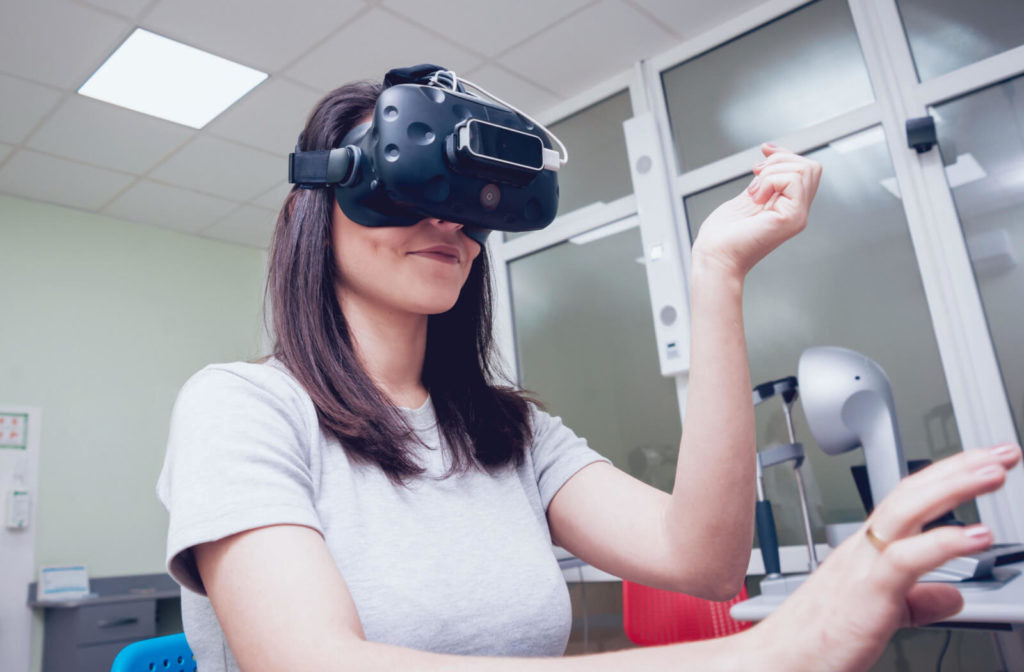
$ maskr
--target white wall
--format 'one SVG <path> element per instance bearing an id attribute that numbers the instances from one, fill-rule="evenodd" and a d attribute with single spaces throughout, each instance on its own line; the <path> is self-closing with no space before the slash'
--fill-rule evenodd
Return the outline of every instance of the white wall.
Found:
<path id="1" fill-rule="evenodd" d="M 154 494 L 155 481 L 161 467 L 171 407 L 178 389 L 190 374 L 209 362 L 253 358 L 260 354 L 261 306 L 265 254 L 262 250 L 218 242 L 20 199 L 0 196 L 0 264 L 3 310 L 0 331 L 0 403 L 40 406 L 43 410 L 41 459 L 39 471 L 36 564 L 85 563 L 92 577 L 162 572 L 167 517 Z M 41 617 L 35 617 L 33 670 L 40 669 Z M 0 598 L 25 600 L 25 593 Z"/>

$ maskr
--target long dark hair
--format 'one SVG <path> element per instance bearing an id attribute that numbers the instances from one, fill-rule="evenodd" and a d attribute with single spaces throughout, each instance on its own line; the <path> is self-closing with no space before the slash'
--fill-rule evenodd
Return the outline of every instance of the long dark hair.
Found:
<path id="1" fill-rule="evenodd" d="M 400 483 L 424 471 L 407 451 L 416 435 L 360 364 L 334 288 L 337 280 L 331 233 L 334 198 L 331 189 L 295 189 L 288 194 L 277 221 L 271 247 L 267 285 L 276 337 L 273 355 L 285 365 L 311 396 L 322 430 L 338 438 L 345 450 L 357 461 L 378 465 L 393 482 Z M 452 455 L 452 473 L 480 467 L 491 471 L 508 464 L 521 465 L 531 436 L 529 398 L 506 383 L 493 358 L 491 291 L 486 247 L 473 263 L 467 280 L 454 307 L 443 314 L 429 316 L 423 382 L 431 396 L 441 434 Z M 333 90 L 316 105 L 300 138 L 302 151 L 337 148 L 348 131 L 371 114 L 383 85 L 359 81 Z"/>

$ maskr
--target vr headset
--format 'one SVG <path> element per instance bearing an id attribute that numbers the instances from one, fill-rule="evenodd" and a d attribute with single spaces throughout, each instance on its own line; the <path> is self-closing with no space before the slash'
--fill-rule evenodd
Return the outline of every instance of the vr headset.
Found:
<path id="1" fill-rule="evenodd" d="M 426 64 L 387 72 L 371 121 L 357 126 L 348 133 L 338 148 L 322 151 L 300 151 L 299 145 L 289 158 L 289 182 L 308 189 L 330 187 L 342 211 L 350 219 L 364 226 L 411 226 L 427 217 L 463 224 L 465 233 L 482 245 L 490 230 L 525 231 L 545 228 L 556 217 L 558 201 L 557 170 L 567 161 L 567 153 L 561 142 L 536 121 L 478 87 L 437 66 Z M 551 139 L 560 145 L 562 156 L 552 148 Z M 488 98 L 467 92 L 468 86 Z"/>

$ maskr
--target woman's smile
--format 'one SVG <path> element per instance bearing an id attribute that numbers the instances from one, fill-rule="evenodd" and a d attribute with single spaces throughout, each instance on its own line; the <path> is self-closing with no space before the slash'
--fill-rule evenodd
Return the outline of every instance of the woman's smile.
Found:
<path id="1" fill-rule="evenodd" d="M 461 256 L 460 251 L 456 247 L 448 245 L 437 245 L 409 252 L 408 254 L 435 260 L 442 263 L 453 265 L 458 265 L 461 260 Z"/>

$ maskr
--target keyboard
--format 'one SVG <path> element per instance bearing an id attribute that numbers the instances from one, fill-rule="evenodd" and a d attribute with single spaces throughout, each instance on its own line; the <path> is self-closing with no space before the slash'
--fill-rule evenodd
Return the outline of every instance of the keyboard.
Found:
<path id="1" fill-rule="evenodd" d="M 975 580 L 982 580 L 990 577 L 994 568 L 1003 565 L 1024 561 L 1024 544 L 1016 543 L 1004 543 L 1002 544 L 993 544 L 990 548 L 978 553 L 954 558 L 935 570 L 928 573 L 921 577 L 920 582 L 959 582 Z"/>

